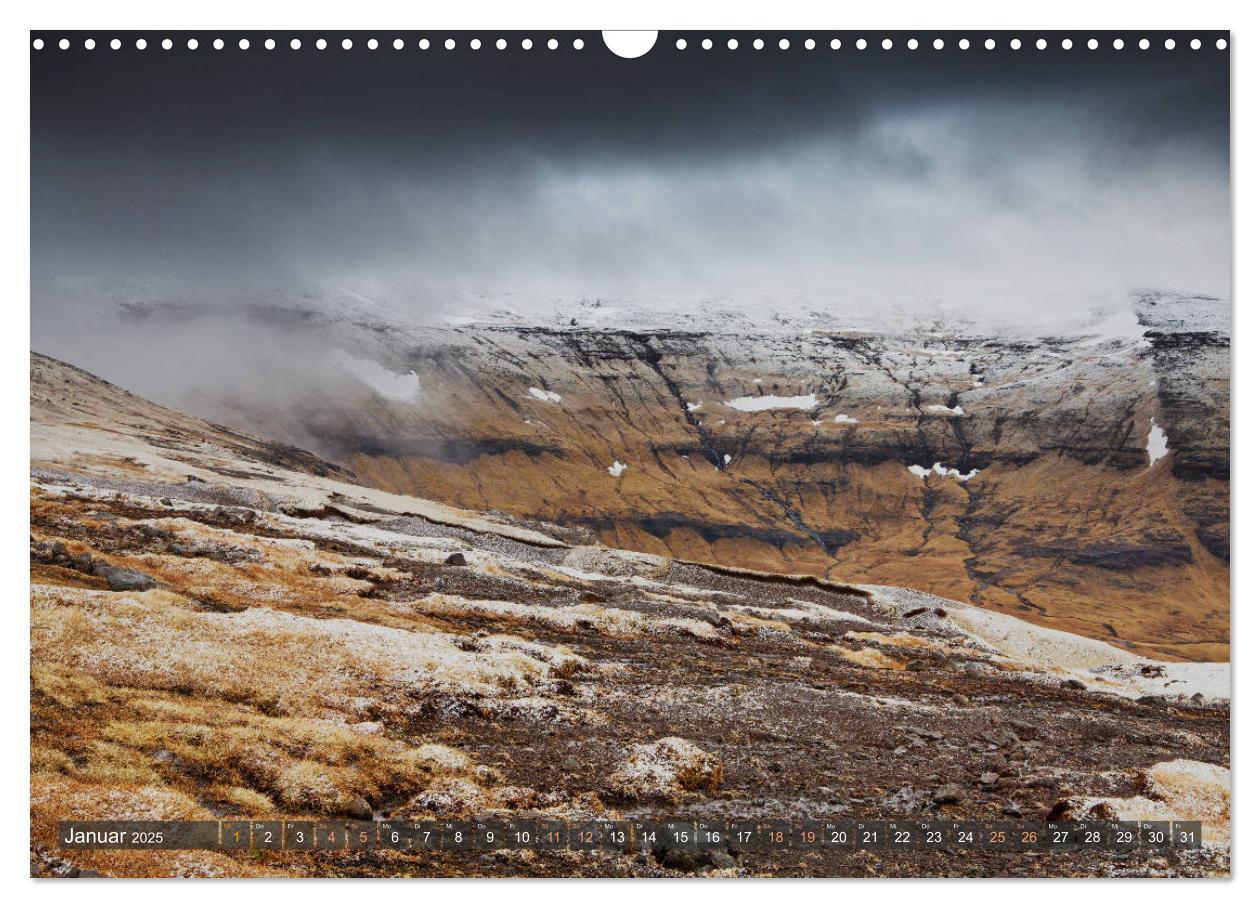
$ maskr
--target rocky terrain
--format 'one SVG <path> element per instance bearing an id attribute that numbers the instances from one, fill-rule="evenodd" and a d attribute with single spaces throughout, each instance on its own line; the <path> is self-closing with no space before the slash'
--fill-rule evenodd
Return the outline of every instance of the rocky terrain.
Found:
<path id="1" fill-rule="evenodd" d="M 356 450 L 336 451 L 343 465 L 161 407 L 52 358 L 31 357 L 31 866 L 33 875 L 624 876 L 741 875 L 1216 875 L 1229 872 L 1229 677 L 1226 638 L 1227 386 L 1214 382 L 1227 340 L 1149 329 L 1143 342 L 1066 340 L 1020 352 L 962 338 L 910 341 L 839 335 L 762 339 L 481 329 L 449 331 L 404 361 L 447 400 L 440 410 L 378 398 L 353 424 Z M 1160 855 L 798 851 L 722 854 L 685 866 L 666 852 L 316 853 L 60 852 L 51 845 L 58 819 L 582 817 L 587 818 L 1199 818 L 1208 848 Z M 327 426 L 300 412 L 276 431 L 318 433 L 330 451 L 348 410 L 326 408 Z M 807 408 L 760 410 L 721 402 L 768 396 L 809 399 Z M 1166 433 L 1169 452 L 1150 464 L 1146 448 L 1151 419 Z M 383 489 L 406 489 L 499 512 L 469 510 Z M 598 538 L 639 552 L 597 545 L 578 516 L 593 515 Z M 1114 626 L 1117 646 L 1095 639 L 1102 621 Z"/>
<path id="2" fill-rule="evenodd" d="M 696 561 L 915 588 L 1167 659 L 1229 660 L 1229 302 L 1204 298 L 1145 293 L 1126 307 L 1053 335 L 984 331 L 956 320 L 848 328 L 817 313 L 752 322 L 717 310 L 648 318 L 634 309 L 592 302 L 549 320 L 504 314 L 454 326 L 405 326 L 394 318 L 275 303 L 244 309 L 244 320 L 314 339 L 335 350 L 327 365 L 346 385 L 193 400 L 189 405 L 232 426 L 310 449 L 350 470 L 366 486 L 588 530 L 603 544 Z M 134 327 L 172 320 L 196 326 L 197 309 L 134 304 L 126 311 Z"/>

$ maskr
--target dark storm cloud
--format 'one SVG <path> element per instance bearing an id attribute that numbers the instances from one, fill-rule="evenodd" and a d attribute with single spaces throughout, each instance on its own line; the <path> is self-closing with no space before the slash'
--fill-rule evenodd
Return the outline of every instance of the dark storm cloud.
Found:
<path id="1" fill-rule="evenodd" d="M 75 306 L 100 305 L 132 282 L 199 299 L 248 297 L 255 287 L 352 286 L 387 298 L 398 308 L 422 313 L 476 298 L 548 299 L 593 295 L 671 299 L 720 294 L 757 303 L 770 299 L 953 304 L 973 310 L 1024 300 L 1085 305 L 1100 296 L 1149 285 L 1228 293 L 1228 55 L 1213 51 L 1090 52 L 1022 51 L 928 51 L 841 50 L 723 50 L 678 52 L 665 43 L 640 61 L 617 60 L 588 34 L 586 51 L 429 49 L 366 51 L 358 34 L 356 51 L 264 50 L 239 51 L 177 50 L 37 52 L 32 63 L 32 251 L 35 331 L 53 335 Z"/>

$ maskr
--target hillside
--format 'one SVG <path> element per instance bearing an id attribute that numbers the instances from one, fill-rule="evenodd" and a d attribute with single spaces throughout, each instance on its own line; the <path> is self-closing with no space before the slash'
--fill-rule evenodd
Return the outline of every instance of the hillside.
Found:
<path id="1" fill-rule="evenodd" d="M 675 558 L 594 546 L 584 528 L 468 510 L 366 486 L 347 470 L 295 448 L 257 440 L 137 397 L 61 361 L 31 356 L 32 872 L 38 875 L 821 875 L 1215 875 L 1229 869 L 1229 666 L 1145 658 L 1130 650 L 887 582 L 893 574 L 804 558 L 814 542 L 748 542 L 748 557 L 723 557 L 723 544 L 689 545 L 680 527 Z M 820 817 L 1201 817 L 1209 849 L 1160 856 L 798 852 L 728 855 L 684 869 L 668 855 L 507 852 L 482 854 L 82 852 L 69 859 L 48 846 L 59 818 L 339 817 Z M 651 353 L 633 368 L 648 384 L 625 404 L 642 437 L 625 434 L 587 459 L 622 497 L 590 495 L 590 509 L 630 500 L 642 473 L 655 469 L 715 508 L 742 508 L 709 482 L 739 487 L 741 473 L 698 464 L 681 473 L 676 452 L 654 467 L 646 437 L 690 438 L 691 462 L 704 459 L 697 438 L 783 486 L 793 468 L 769 464 L 763 424 L 704 435 L 651 387 L 669 387 Z M 1057 466 L 1005 466 L 977 440 L 968 483 L 933 473 L 925 481 L 882 460 L 849 477 L 876 490 L 866 499 L 854 487 L 831 502 L 904 501 L 906 516 L 929 497 L 932 524 L 957 511 L 984 514 L 990 488 L 976 480 Z M 1176 477 L 1176 463 L 1119 465 L 1126 442 L 1078 476 L 1124 476 L 1149 492 L 1123 508 L 1094 500 L 1145 554 L 1175 544 L 1154 534 L 1175 483 L 1224 481 Z M 485 431 L 566 421 L 574 438 L 581 414 L 604 414 L 582 388 L 629 389 L 637 380 L 601 380 L 608 364 L 584 367 L 585 385 L 547 382 L 560 401 L 502 393 Z M 577 447 L 551 461 L 505 449 L 449 476 L 477 477 L 482 487 L 417 479 L 454 499 L 525 497 Z M 1204 548 L 1183 508 L 1176 531 L 1192 560 L 1140 564 L 1143 584 L 1178 576 L 1188 625 L 1203 619 L 1193 597 L 1222 578 L 1193 578 Z M 920 413 L 887 437 L 921 436 L 934 458 L 950 430 Z M 355 473 L 400 469 L 425 462 L 381 454 L 350 460 Z M 923 538 L 913 563 L 954 564 L 941 533 Z M 1168 418 L 1170 444 L 1195 451 L 1192 431 Z M 767 392 L 802 393 L 763 362 Z M 582 499 L 551 508 L 519 507 L 524 515 L 565 517 Z M 768 575 L 729 564 L 778 569 L 793 552 L 803 555 L 794 570 Z M 809 450 L 805 437 L 785 432 L 780 450 Z M 616 458 L 629 465 L 619 478 L 606 472 Z M 1099 614 L 1100 592 L 1079 611 Z M 852 417 L 878 422 L 865 403 Z"/>

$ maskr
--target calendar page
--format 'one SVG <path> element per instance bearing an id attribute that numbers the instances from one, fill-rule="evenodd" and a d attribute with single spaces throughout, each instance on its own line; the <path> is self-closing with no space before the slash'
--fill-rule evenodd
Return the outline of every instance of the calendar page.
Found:
<path id="1" fill-rule="evenodd" d="M 1230 465 L 1232 279 L 1230 33 L 1223 31 L 209 31 L 30 31 L 30 868 L 34 877 L 1219 877 L 1231 874 Z"/>

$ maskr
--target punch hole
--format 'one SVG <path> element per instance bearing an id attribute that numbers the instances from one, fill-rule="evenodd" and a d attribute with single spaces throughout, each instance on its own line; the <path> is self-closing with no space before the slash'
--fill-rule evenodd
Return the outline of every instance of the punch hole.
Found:
<path id="1" fill-rule="evenodd" d="M 642 31 L 611 30 L 601 32 L 605 44 L 610 51 L 616 55 L 625 59 L 634 59 L 643 56 L 654 48 L 658 35 L 658 31 Z M 712 46 L 710 39 L 705 39 L 704 45 L 706 50 Z"/>

